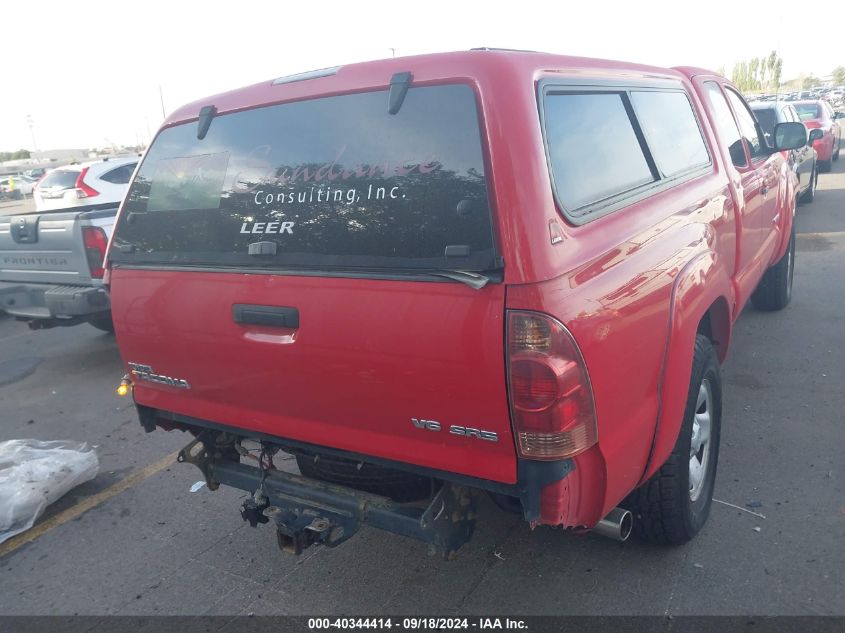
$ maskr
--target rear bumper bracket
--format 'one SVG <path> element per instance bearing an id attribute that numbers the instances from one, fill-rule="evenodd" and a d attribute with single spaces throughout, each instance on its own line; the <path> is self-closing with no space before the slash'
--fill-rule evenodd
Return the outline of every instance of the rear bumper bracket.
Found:
<path id="1" fill-rule="evenodd" d="M 346 541 L 365 525 L 426 542 L 448 559 L 453 558 L 457 550 L 472 537 L 476 519 L 476 496 L 470 488 L 449 483 L 443 485 L 427 507 L 399 504 L 380 496 L 306 478 L 279 470 L 266 471 L 228 459 L 218 460 L 192 456 L 194 442 L 180 453 L 181 461 L 187 461 L 200 467 L 209 483 L 228 485 L 252 493 L 252 499 L 245 504 L 241 512 L 243 519 L 254 525 L 270 520 L 276 525 L 279 548 L 289 553 L 298 554 L 314 543 L 332 547 Z"/>

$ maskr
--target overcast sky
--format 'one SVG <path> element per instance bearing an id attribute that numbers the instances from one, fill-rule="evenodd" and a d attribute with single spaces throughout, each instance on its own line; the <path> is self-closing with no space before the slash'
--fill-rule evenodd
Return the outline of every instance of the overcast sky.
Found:
<path id="1" fill-rule="evenodd" d="M 775 49 L 782 55 L 784 80 L 805 72 L 826 76 L 836 65 L 845 65 L 845 48 L 835 26 L 834 2 L 827 0 L 812 2 L 812 12 L 784 0 L 710 0 L 703 2 L 650 0 L 619 2 L 614 0 L 474 2 L 427 0 L 349 0 L 251 1 L 123 0 L 75 2 L 48 0 L 4 10 L 2 43 L 5 62 L 0 100 L 0 151 L 34 147 L 26 115 L 31 116 L 38 149 L 79 148 L 146 141 L 163 120 L 158 87 L 162 88 L 166 111 L 211 94 L 287 74 L 334 65 L 390 57 L 392 47 L 398 56 L 492 46 L 624 60 L 664 66 L 691 65 L 730 70 L 735 61 L 762 56 Z"/>

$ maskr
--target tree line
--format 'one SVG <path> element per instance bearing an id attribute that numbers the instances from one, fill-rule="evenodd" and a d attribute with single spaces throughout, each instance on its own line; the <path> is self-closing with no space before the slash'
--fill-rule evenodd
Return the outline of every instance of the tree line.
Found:
<path id="1" fill-rule="evenodd" d="M 773 50 L 768 56 L 758 57 L 736 63 L 733 67 L 731 74 L 731 82 L 743 92 L 776 92 L 781 86 L 783 59 Z M 799 75 L 800 89 L 808 89 L 822 84 L 823 80 L 813 75 Z M 839 66 L 832 70 L 831 77 L 834 86 L 845 85 L 845 66 Z M 727 77 L 724 67 L 719 67 L 716 72 Z"/>
<path id="2" fill-rule="evenodd" d="M 0 162 L 3 162 L 11 160 L 28 159 L 32 156 L 29 150 L 21 149 L 14 152 L 0 152 Z"/>

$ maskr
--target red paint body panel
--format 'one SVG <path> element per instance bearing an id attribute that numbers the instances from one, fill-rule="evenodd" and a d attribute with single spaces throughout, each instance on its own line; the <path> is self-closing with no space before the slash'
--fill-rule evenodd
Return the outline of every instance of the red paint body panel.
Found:
<path id="1" fill-rule="evenodd" d="M 329 279 L 251 274 L 127 270 L 115 267 L 111 277 L 116 335 L 124 360 L 148 365 L 189 382 L 190 390 L 137 382 L 134 399 L 148 406 L 263 433 L 379 457 L 509 483 L 515 481 L 515 454 L 511 438 L 503 362 L 503 324 L 504 286 L 491 285 L 479 291 L 454 283 Z M 301 325 L 296 331 L 234 323 L 231 306 L 240 303 L 298 307 Z M 481 428 L 499 433 L 501 441 L 493 442 L 416 429 L 412 417 Z"/>
<path id="2" fill-rule="evenodd" d="M 142 404 L 273 435 L 506 483 L 516 481 L 516 460 L 508 409 L 503 338 L 505 309 L 533 310 L 553 315 L 569 329 L 581 350 L 593 388 L 599 443 L 574 458 L 576 469 L 564 479 L 541 490 L 541 524 L 591 527 L 663 463 L 675 443 L 690 379 L 693 345 L 699 323 L 709 311 L 720 359 L 726 356 L 731 326 L 768 266 L 784 254 L 794 213 L 795 181 L 778 152 L 741 170 L 733 166 L 700 93 L 703 81 L 726 81 L 696 68 L 662 69 L 623 63 L 526 53 L 479 51 L 388 60 L 344 67 L 334 76 L 277 86 L 266 83 L 202 100 L 175 111 L 164 126 L 195 119 L 201 106 L 213 103 L 221 113 L 292 100 L 386 87 L 395 72 L 412 71 L 414 85 L 463 81 L 477 92 L 496 239 L 505 263 L 504 282 L 475 291 L 462 284 L 248 274 L 112 269 L 111 282 L 116 335 L 124 361 L 150 364 L 191 383 L 191 391 L 138 384 L 134 396 Z M 584 78 L 630 82 L 669 81 L 686 90 L 698 119 L 713 163 L 702 174 L 578 227 L 566 221 L 554 201 L 538 113 L 537 82 L 551 78 L 574 83 Z M 278 341 L 279 331 L 244 328 L 232 322 L 231 307 L 234 302 L 294 306 L 301 311 L 301 326 L 293 343 Z M 480 427 L 499 433 L 497 444 L 414 429 L 411 416 Z M 551 244 L 549 222 L 555 223 L 563 241 Z"/>
<path id="3" fill-rule="evenodd" d="M 817 160 L 822 161 L 830 161 L 835 151 L 839 146 L 841 141 L 841 130 L 839 122 L 831 117 L 821 101 L 797 101 L 792 104 L 798 106 L 803 104 L 808 105 L 817 105 L 820 113 L 820 117 L 802 120 L 808 130 L 818 128 L 823 131 L 823 137 L 813 142 L 813 147 L 817 153 Z"/>

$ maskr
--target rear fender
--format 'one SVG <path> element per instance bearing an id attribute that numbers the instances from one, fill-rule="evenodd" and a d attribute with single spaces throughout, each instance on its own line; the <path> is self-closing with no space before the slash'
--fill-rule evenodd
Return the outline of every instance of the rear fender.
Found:
<path id="1" fill-rule="evenodd" d="M 733 304 L 730 277 L 716 253 L 711 250 L 700 254 L 687 263 L 676 279 L 673 288 L 668 339 L 660 386 L 660 407 L 651 454 L 640 483 L 644 483 L 665 463 L 675 444 L 683 418 L 691 374 L 695 339 L 700 324 L 705 315 L 709 313 L 711 331 L 720 361 L 725 359 L 730 337 L 732 319 L 729 313 Z"/>

